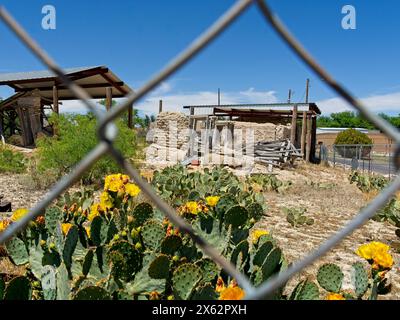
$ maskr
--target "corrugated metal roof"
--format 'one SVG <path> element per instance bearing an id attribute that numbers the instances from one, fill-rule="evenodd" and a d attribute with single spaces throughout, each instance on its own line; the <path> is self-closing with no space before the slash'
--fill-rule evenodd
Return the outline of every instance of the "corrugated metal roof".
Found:
<path id="1" fill-rule="evenodd" d="M 56 77 L 56 74 L 49 70 L 43 70 L 41 71 L 20 72 L 14 73 L 0 73 L 0 82 L 9 82 L 23 80 L 41 79 L 46 78 L 52 78 Z M 64 70 L 67 75 L 82 71 L 87 71 L 96 68 L 103 67 L 101 66 L 89 66 L 87 67 L 82 67 L 70 68 L 64 69 Z"/>

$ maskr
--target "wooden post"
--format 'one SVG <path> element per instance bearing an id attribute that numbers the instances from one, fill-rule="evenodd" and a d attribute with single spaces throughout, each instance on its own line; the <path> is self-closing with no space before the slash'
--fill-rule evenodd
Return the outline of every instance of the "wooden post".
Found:
<path id="1" fill-rule="evenodd" d="M 107 87 L 106 90 L 106 109 L 108 112 L 111 108 L 112 104 L 112 87 Z"/>
<path id="2" fill-rule="evenodd" d="M 128 109 L 128 127 L 132 129 L 133 127 L 133 104 L 131 104 Z"/>
<path id="3" fill-rule="evenodd" d="M 59 103 L 58 94 L 58 90 L 57 86 L 53 86 L 53 111 L 57 114 L 59 114 Z"/>
<path id="4" fill-rule="evenodd" d="M 292 114 L 291 131 L 291 137 L 290 139 L 292 144 L 295 144 L 296 139 L 297 125 L 297 114 L 298 108 L 296 104 L 293 108 Z"/>
<path id="5" fill-rule="evenodd" d="M 308 163 L 310 162 L 311 146 L 311 132 L 312 122 L 311 115 L 307 115 L 307 128 L 306 145 L 306 162 Z"/>
<path id="6" fill-rule="evenodd" d="M 301 142 L 301 153 L 303 154 L 303 158 L 305 158 L 305 146 L 306 138 L 307 120 L 307 113 L 304 111 L 302 115 L 302 125 Z"/>
<path id="7" fill-rule="evenodd" d="M 193 116 L 194 114 L 194 107 L 190 107 L 190 116 Z M 189 127 L 192 128 L 193 123 L 194 123 L 192 118 L 190 118 Z"/>
<path id="8" fill-rule="evenodd" d="M 163 108 L 163 101 L 161 100 L 159 100 L 159 113 L 161 113 Z"/>

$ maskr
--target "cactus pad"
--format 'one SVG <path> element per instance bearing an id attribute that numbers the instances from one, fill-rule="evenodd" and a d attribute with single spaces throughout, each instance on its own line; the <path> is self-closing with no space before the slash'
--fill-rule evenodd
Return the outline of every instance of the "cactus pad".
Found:
<path id="1" fill-rule="evenodd" d="M 4 300 L 30 300 L 31 298 L 31 286 L 29 281 L 28 278 L 27 278 L 23 276 L 19 276 L 11 280 L 8 284 L 5 290 L 4 296 Z"/>
<path id="2" fill-rule="evenodd" d="M 320 298 L 319 295 L 319 290 L 317 285 L 313 282 L 306 280 L 305 281 L 301 281 L 296 287 L 293 292 L 290 298 L 290 300 L 317 300 Z"/>
<path id="3" fill-rule="evenodd" d="M 174 295 L 179 298 L 183 300 L 188 300 L 196 286 L 201 280 L 202 274 L 202 270 L 197 266 L 193 264 L 187 263 L 183 264 L 176 269 L 173 274 L 172 280 Z"/>
<path id="4" fill-rule="evenodd" d="M 278 267 L 279 267 L 282 254 L 281 250 L 278 248 L 274 248 L 267 256 L 262 266 L 262 273 L 264 281 L 268 279 L 274 272 L 276 272 Z"/>
<path id="5" fill-rule="evenodd" d="M 132 214 L 135 220 L 134 221 L 134 226 L 136 227 L 141 226 L 147 221 L 152 218 L 153 214 L 153 209 L 151 205 L 148 203 L 144 202 L 137 205 L 132 212 Z"/>
<path id="6" fill-rule="evenodd" d="M 173 255 L 174 255 L 177 250 L 182 246 L 182 239 L 180 236 L 174 235 L 169 235 L 162 241 L 161 246 L 161 252 L 166 254 Z"/>
<path id="7" fill-rule="evenodd" d="M 219 295 L 215 292 L 215 288 L 209 283 L 204 285 L 197 287 L 194 293 L 193 292 L 192 300 L 217 300 L 218 296 Z"/>
<path id="8" fill-rule="evenodd" d="M 354 263 L 352 267 L 353 267 L 352 279 L 357 297 L 360 297 L 364 295 L 368 288 L 368 274 L 363 265 L 361 262 L 356 262 L 358 263 Z"/>
<path id="9" fill-rule="evenodd" d="M 29 259 L 29 257 L 28 252 L 23 240 L 19 239 L 19 238 L 15 236 L 8 241 L 7 240 L 6 247 L 7 251 L 13 262 L 17 265 L 22 265 L 28 263 Z"/>
<path id="10" fill-rule="evenodd" d="M 317 275 L 317 279 L 320 286 L 329 292 L 333 292 L 338 293 L 340 290 L 342 285 L 342 281 L 344 276 L 341 270 L 337 265 L 333 264 L 323 264 L 319 269 Z"/>
<path id="11" fill-rule="evenodd" d="M 82 274 L 85 276 L 87 276 L 91 268 L 94 256 L 94 252 L 93 250 L 89 250 L 85 256 L 82 266 Z"/>
<path id="12" fill-rule="evenodd" d="M 238 265 L 238 262 L 241 264 L 246 260 L 249 254 L 249 245 L 247 241 L 248 240 L 243 240 L 236 246 L 232 252 L 230 260 L 235 266 L 240 267 L 240 265 Z M 238 259 L 240 253 L 241 255 L 241 261 L 238 261 Z"/>
<path id="13" fill-rule="evenodd" d="M 63 213 L 60 209 L 56 207 L 51 207 L 53 208 L 48 208 L 45 213 L 45 224 L 48 231 L 53 235 L 56 231 L 58 226 L 61 222 L 63 217 Z"/>
<path id="14" fill-rule="evenodd" d="M 49 265 L 47 265 L 43 267 L 42 272 L 41 282 L 43 293 L 44 300 L 55 300 L 57 295 L 56 286 L 56 277 L 55 268 Z"/>
<path id="15" fill-rule="evenodd" d="M 272 242 L 268 241 L 264 243 L 263 243 L 256 252 L 253 259 L 253 264 L 261 267 L 266 259 L 268 255 L 272 250 L 273 249 L 273 245 Z"/>
<path id="16" fill-rule="evenodd" d="M 69 268 L 70 270 L 72 263 L 72 256 L 77 245 L 79 234 L 78 228 L 76 226 L 72 226 L 69 230 L 66 236 L 66 237 L 63 250 L 63 260 L 68 270 Z"/>
<path id="17" fill-rule="evenodd" d="M 115 278 L 129 281 L 133 279 L 136 273 L 140 271 L 142 267 L 143 256 L 134 246 L 126 241 L 120 241 L 113 244 L 110 248 L 108 252 L 108 258 L 112 265 L 112 272 Z"/>
<path id="18" fill-rule="evenodd" d="M 148 273 L 151 278 L 156 279 L 164 279 L 168 278 L 169 274 L 170 260 L 168 256 L 164 254 L 161 254 L 153 260 L 149 266 Z"/>
<path id="19" fill-rule="evenodd" d="M 203 258 L 195 263 L 195 265 L 199 266 L 201 268 L 202 272 L 202 282 L 204 283 L 211 282 L 218 276 L 220 269 L 214 261 L 209 258 Z"/>
<path id="20" fill-rule="evenodd" d="M 3 299 L 5 288 L 6 286 L 4 281 L 2 277 L 0 275 L 0 300 L 4 300 Z"/>
<path id="21" fill-rule="evenodd" d="M 143 226 L 141 232 L 142 238 L 145 245 L 147 249 L 153 250 L 157 249 L 160 245 L 165 236 L 165 231 L 163 227 L 160 223 L 153 220 L 148 220 Z"/>
<path id="22" fill-rule="evenodd" d="M 100 287 L 94 286 L 87 286 L 76 293 L 73 299 L 74 300 L 111 300 L 111 297 L 108 292 L 104 289 Z"/>
<path id="23" fill-rule="evenodd" d="M 249 218 L 253 218 L 257 221 L 261 219 L 263 215 L 264 211 L 263 207 L 259 204 L 259 203 L 256 202 L 252 203 L 245 208 L 247 209 L 249 216 Z"/>
<path id="24" fill-rule="evenodd" d="M 240 206 L 234 206 L 232 207 L 226 211 L 224 219 L 225 219 L 225 223 L 228 225 L 232 225 L 233 229 L 244 225 L 246 222 L 248 218 L 248 213 L 246 209 L 244 207 Z"/>

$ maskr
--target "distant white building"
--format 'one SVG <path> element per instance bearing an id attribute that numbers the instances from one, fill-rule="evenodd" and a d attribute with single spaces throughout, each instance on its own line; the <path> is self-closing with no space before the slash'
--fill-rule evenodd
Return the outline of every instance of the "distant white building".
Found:
<path id="1" fill-rule="evenodd" d="M 348 129 L 349 128 L 333 127 L 324 127 L 320 128 L 317 128 L 316 134 L 332 133 L 338 133 Z M 363 128 L 352 128 L 366 134 L 371 133 L 377 133 L 380 131 L 374 130 L 370 130 Z"/>

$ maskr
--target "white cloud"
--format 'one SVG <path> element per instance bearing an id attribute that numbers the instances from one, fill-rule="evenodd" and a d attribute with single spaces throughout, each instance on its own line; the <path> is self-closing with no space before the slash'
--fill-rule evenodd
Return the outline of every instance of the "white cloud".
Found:
<path id="1" fill-rule="evenodd" d="M 185 105 L 200 105 L 217 104 L 218 100 L 216 92 L 207 91 L 193 92 L 185 92 L 173 94 L 164 94 L 161 92 L 169 92 L 171 89 L 171 85 L 164 83 L 152 94 L 148 96 L 143 100 L 136 104 L 135 107 L 147 114 L 158 113 L 159 100 L 163 100 L 163 111 L 185 111 L 182 107 Z M 246 90 L 237 92 L 221 92 L 221 104 L 255 103 L 274 103 L 278 101 L 274 91 L 256 91 L 253 87 Z M 85 113 L 86 111 L 85 106 L 79 101 L 64 101 L 61 107 L 61 112 L 66 112 Z M 124 99 L 115 99 L 119 101 Z M 103 106 L 99 106 L 99 108 L 104 108 Z M 98 100 L 92 100 L 95 102 Z"/>
<path id="2" fill-rule="evenodd" d="M 374 112 L 379 113 L 379 112 L 392 113 L 400 113 L 400 92 L 395 92 L 387 94 L 377 95 L 361 98 L 360 101 L 368 107 Z M 353 107 L 341 98 L 333 98 L 316 102 L 323 114 L 327 114 L 345 111 L 356 111 Z"/>

